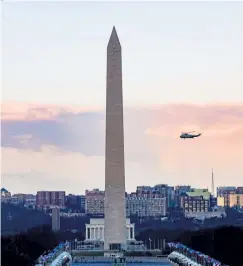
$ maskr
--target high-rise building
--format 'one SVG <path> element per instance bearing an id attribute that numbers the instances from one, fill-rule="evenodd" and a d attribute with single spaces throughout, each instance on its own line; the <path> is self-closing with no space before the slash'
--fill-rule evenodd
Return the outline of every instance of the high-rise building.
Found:
<path id="1" fill-rule="evenodd" d="M 138 190 L 140 192 L 126 193 L 126 217 L 136 216 L 141 217 L 158 217 L 166 215 L 166 199 L 163 195 L 158 192 L 154 192 L 151 190 L 144 191 Z M 86 200 L 85 212 L 92 217 L 103 217 L 104 213 L 104 206 L 105 192 L 101 190 L 97 189 L 91 190 L 86 190 L 85 194 Z"/>
<path id="2" fill-rule="evenodd" d="M 173 207 L 174 205 L 174 197 L 175 199 L 174 187 L 169 186 L 166 184 L 158 184 L 153 187 L 153 191 L 162 195 L 162 197 L 166 199 L 166 208 L 169 207 Z"/>
<path id="3" fill-rule="evenodd" d="M 86 200 L 85 205 L 85 213 L 91 216 L 103 216 L 104 214 L 104 202 L 105 192 L 98 189 L 95 189 L 91 190 L 86 190 L 85 193 Z"/>
<path id="4" fill-rule="evenodd" d="M 85 213 L 86 203 L 86 199 L 85 195 L 74 195 L 70 194 L 66 196 L 66 207 L 70 209 L 71 211 L 81 213 Z M 89 196 L 88 197 L 89 199 Z"/>
<path id="5" fill-rule="evenodd" d="M 51 201 L 50 198 L 50 192 L 48 191 L 38 191 L 36 195 L 36 203 L 37 207 L 40 207 L 49 206 Z"/>
<path id="6" fill-rule="evenodd" d="M 66 196 L 65 206 L 72 211 L 77 213 L 78 212 L 82 212 L 80 211 L 84 212 L 84 208 L 82 211 L 81 206 L 81 197 L 80 195 L 76 195 L 70 194 Z"/>
<path id="7" fill-rule="evenodd" d="M 55 231 L 59 231 L 60 229 L 60 211 L 59 207 L 53 207 L 52 210 L 52 230 Z"/>
<path id="8" fill-rule="evenodd" d="M 104 250 L 117 250 L 126 249 L 127 239 L 125 200 L 125 176 L 124 153 L 124 139 L 123 116 L 123 103 L 122 80 L 122 64 L 121 45 L 115 28 L 114 26 L 107 47 L 107 68 L 106 91 L 106 139 L 105 162 L 105 208 L 104 231 Z"/>
<path id="9" fill-rule="evenodd" d="M 54 206 L 64 207 L 65 205 L 65 191 L 38 191 L 36 197 L 36 203 L 37 207 Z"/>
<path id="10" fill-rule="evenodd" d="M 152 192 L 143 192 L 139 191 L 139 193 L 133 193 L 127 194 L 126 199 L 126 213 L 127 217 L 135 216 L 140 217 L 161 217 L 166 215 L 166 198 L 161 195 L 160 193 Z"/>
<path id="11" fill-rule="evenodd" d="M 166 209 L 169 207 L 174 207 L 175 203 L 175 194 L 174 187 L 169 186 L 166 184 L 158 184 L 152 187 L 150 186 L 138 186 L 136 192 L 139 193 L 147 193 L 151 192 L 162 195 L 161 196 L 161 197 L 166 199 Z"/>
<path id="12" fill-rule="evenodd" d="M 85 195 L 81 195 L 80 198 L 80 209 L 81 213 L 85 213 L 86 199 Z"/>

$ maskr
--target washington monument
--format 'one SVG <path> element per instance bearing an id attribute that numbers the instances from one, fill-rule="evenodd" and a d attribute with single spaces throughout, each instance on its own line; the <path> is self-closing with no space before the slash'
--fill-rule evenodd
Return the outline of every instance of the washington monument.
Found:
<path id="1" fill-rule="evenodd" d="M 122 72 L 121 45 L 115 28 L 114 26 L 107 47 L 107 66 L 106 89 L 106 139 L 105 162 L 105 209 L 104 232 L 104 250 L 115 250 L 126 249 L 126 244 L 127 240 L 126 235 L 126 220 L 125 197 L 125 177 L 124 154 L 124 140 L 123 117 L 123 104 L 122 81 Z"/>

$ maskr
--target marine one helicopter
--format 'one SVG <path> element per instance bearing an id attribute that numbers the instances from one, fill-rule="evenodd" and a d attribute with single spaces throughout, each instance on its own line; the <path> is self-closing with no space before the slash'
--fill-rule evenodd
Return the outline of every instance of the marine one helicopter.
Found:
<path id="1" fill-rule="evenodd" d="M 201 136 L 201 133 L 197 134 L 192 134 L 196 131 L 191 131 L 193 132 L 189 132 L 185 133 L 187 132 L 182 132 L 180 136 L 180 138 L 184 139 L 189 138 L 189 139 L 193 139 L 197 137 Z"/>

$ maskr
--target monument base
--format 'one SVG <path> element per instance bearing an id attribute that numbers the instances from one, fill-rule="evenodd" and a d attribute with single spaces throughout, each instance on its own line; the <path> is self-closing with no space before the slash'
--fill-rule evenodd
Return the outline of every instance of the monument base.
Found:
<path id="1" fill-rule="evenodd" d="M 124 252 L 119 251 L 115 252 L 117 251 L 105 251 L 104 253 L 104 257 L 115 258 L 117 259 L 125 257 L 124 256 Z"/>

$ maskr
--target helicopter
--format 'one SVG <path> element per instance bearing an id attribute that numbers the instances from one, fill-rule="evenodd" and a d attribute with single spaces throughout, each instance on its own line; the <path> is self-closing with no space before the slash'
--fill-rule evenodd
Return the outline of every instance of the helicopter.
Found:
<path id="1" fill-rule="evenodd" d="M 180 138 L 184 139 L 189 138 L 193 139 L 197 137 L 201 136 L 201 133 L 197 134 L 192 134 L 196 131 L 191 131 L 193 132 L 189 132 L 185 133 L 187 132 L 182 132 L 180 136 Z"/>

